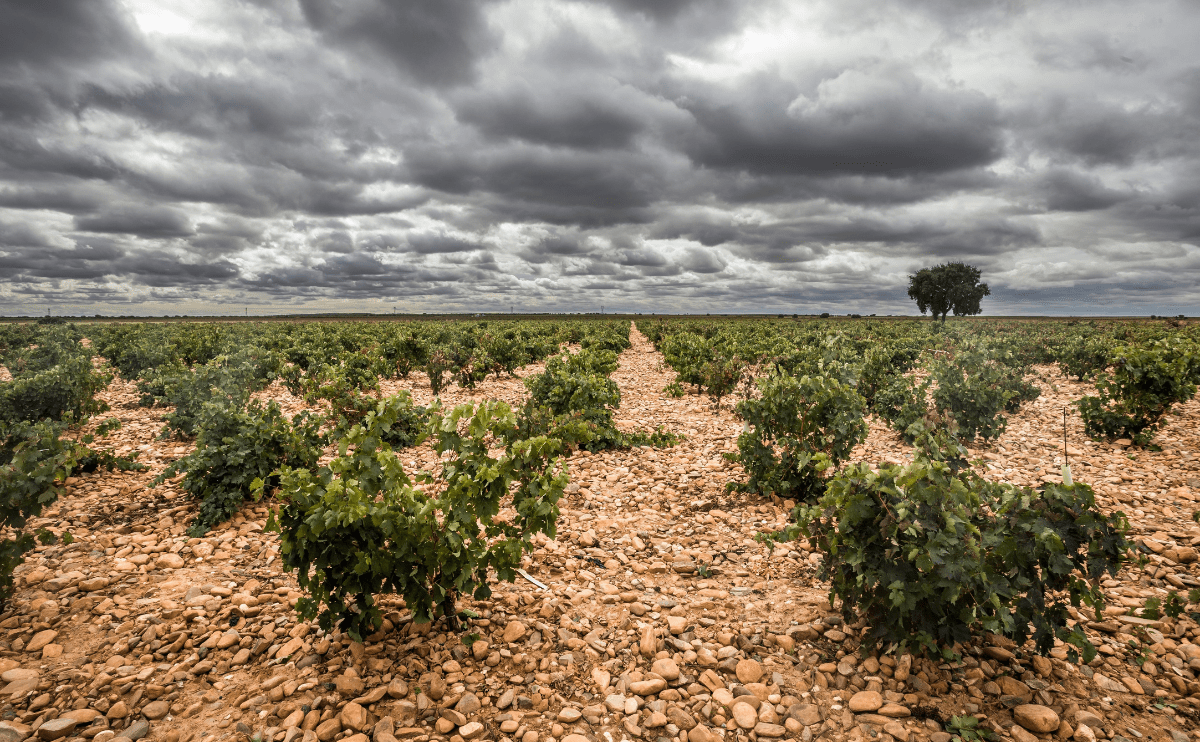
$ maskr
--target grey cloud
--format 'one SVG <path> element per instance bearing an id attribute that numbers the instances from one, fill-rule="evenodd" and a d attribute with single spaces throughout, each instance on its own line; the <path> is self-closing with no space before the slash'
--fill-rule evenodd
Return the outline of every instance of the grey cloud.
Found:
<path id="1" fill-rule="evenodd" d="M 23 65 L 86 61 L 105 56 L 127 53 L 140 45 L 136 35 L 131 32 L 117 3 L 107 0 L 38 0 L 32 3 L 21 0 L 3 0 L 0 5 L 0 64 Z"/>
<path id="2" fill-rule="evenodd" d="M 977 93 L 940 88 L 922 80 L 910 72 L 892 65 L 862 70 L 846 70 L 821 82 L 815 90 L 806 93 L 771 76 L 760 76 L 735 93 L 736 102 L 707 93 L 707 99 L 679 101 L 695 116 L 699 129 L 686 149 L 697 162 L 712 167 L 770 175 L 858 173 L 893 177 L 914 174 L 936 173 L 984 166 L 998 159 L 1003 151 L 1000 115 L 993 101 Z"/>
<path id="3" fill-rule="evenodd" d="M 419 254 L 457 253 L 473 251 L 481 248 L 480 243 L 443 233 L 415 233 L 407 236 L 406 241 L 409 248 Z"/>
<path id="4" fill-rule="evenodd" d="M 492 46 L 493 36 L 481 14 L 486 3 L 469 0 L 299 0 L 305 15 L 313 27 L 344 44 L 365 47 L 384 56 L 421 83 L 438 86 L 464 83 L 472 80 L 477 56 Z"/>
<path id="5" fill-rule="evenodd" d="M 709 274 L 722 272 L 726 267 L 726 262 L 713 252 L 699 248 L 688 248 L 685 258 L 679 262 L 683 268 L 694 273 Z"/>
<path id="6" fill-rule="evenodd" d="M 1140 286 L 1163 285 L 1162 301 L 1200 308 L 1200 68 L 1189 61 L 1200 17 L 1162 0 L 1139 6 L 940 0 L 738 3 L 731 0 L 575 0 L 571 2 L 434 0 L 198 0 L 179 8 L 185 23 L 165 31 L 114 0 L 0 2 L 0 313 L 33 301 L 147 306 L 193 301 L 327 309 L 387 297 L 416 310 L 476 310 L 523 301 L 528 309 L 572 309 L 620 300 L 628 309 L 906 312 L 903 270 L 959 258 L 982 266 L 1000 305 L 1017 312 L 1067 280 L 1089 289 L 1062 296 L 1109 295 L 1105 310 L 1134 305 Z M 1141 21 L 1157 15 L 1171 18 L 1170 29 Z"/>
<path id="7" fill-rule="evenodd" d="M 495 90 L 466 100 L 456 109 L 459 119 L 476 127 L 492 138 L 513 139 L 539 144 L 587 149 L 628 147 L 642 128 L 641 122 L 620 101 L 602 100 L 591 91 L 565 89 L 532 91 L 524 84 L 509 90 Z"/>
<path id="8" fill-rule="evenodd" d="M 75 230 L 105 233 L 122 233 L 148 237 L 174 237 L 190 235 L 194 232 L 185 213 L 166 206 L 146 206 L 135 204 L 123 204 L 108 207 L 95 214 L 75 216 L 74 221 Z"/>

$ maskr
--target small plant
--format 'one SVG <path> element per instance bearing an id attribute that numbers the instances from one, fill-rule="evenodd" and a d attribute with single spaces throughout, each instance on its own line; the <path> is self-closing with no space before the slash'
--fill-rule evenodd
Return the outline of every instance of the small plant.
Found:
<path id="1" fill-rule="evenodd" d="M 1148 445 L 1172 406 L 1187 401 L 1195 394 L 1200 376 L 1200 352 L 1190 340 L 1173 338 L 1154 341 L 1145 346 L 1121 346 L 1113 349 L 1111 359 L 1112 371 L 1098 375 L 1096 382 L 1099 396 L 1084 396 L 1078 404 L 1088 434 L 1096 439 L 1112 440 L 1126 436 L 1138 445 Z"/>
<path id="2" fill-rule="evenodd" d="M 1153 656 L 1148 647 L 1141 645 L 1137 640 L 1131 640 L 1126 644 L 1129 648 L 1129 660 L 1132 665 L 1139 668 L 1152 658 Z"/>
<path id="3" fill-rule="evenodd" d="M 1127 524 L 1120 513 L 1108 517 L 1097 509 L 1093 492 L 1086 484 L 1048 484 L 1040 491 L 985 480 L 965 465 L 965 448 L 941 432 L 920 437 L 913 461 L 908 465 L 880 464 L 877 470 L 865 463 L 852 464 L 832 478 L 818 503 L 796 508 L 796 524 L 768 539 L 789 540 L 802 535 L 813 540 L 824 554 L 819 577 L 831 581 L 830 601 L 840 597 L 847 622 L 863 618 L 869 627 L 864 644 L 891 643 L 935 654 L 982 631 L 1005 635 L 1022 644 L 1031 637 L 1039 653 L 1049 653 L 1056 638 L 1081 650 L 1087 662 L 1097 651 L 1079 628 L 1070 626 L 1068 607 L 1104 605 L 1098 581 L 1105 573 L 1115 575 L 1128 558 Z"/>
<path id="4" fill-rule="evenodd" d="M 209 403 L 201 410 L 195 451 L 174 463 L 153 481 L 151 486 L 155 486 L 180 473 L 185 473 L 180 487 L 202 503 L 196 518 L 189 528 L 189 535 L 198 536 L 232 516 L 252 494 L 251 484 L 265 479 L 267 492 L 272 491 L 277 480 L 271 473 L 281 466 L 311 467 L 316 465 L 324 440 L 319 431 L 321 419 L 303 412 L 289 421 L 284 418 L 278 404 L 272 401 L 265 405 L 253 400 L 245 406 Z"/>
<path id="5" fill-rule="evenodd" d="M 664 393 L 673 398 L 680 398 L 685 397 L 686 393 L 682 386 L 677 381 L 673 381 L 663 388 Z"/>
<path id="6" fill-rule="evenodd" d="M 726 457 L 742 463 L 748 475 L 746 483 L 730 483 L 729 489 L 803 500 L 815 499 L 823 493 L 825 485 L 824 468 L 837 465 L 846 459 L 853 448 L 866 437 L 867 426 L 863 418 L 865 403 L 852 387 L 835 379 L 821 376 L 776 376 L 758 381 L 760 396 L 742 400 L 735 409 L 746 424 L 746 429 L 738 438 L 738 453 Z"/>
<path id="7" fill-rule="evenodd" d="M 336 458 L 318 470 L 284 467 L 275 473 L 283 506 L 270 527 L 281 532 L 283 566 L 296 571 L 300 587 L 309 594 L 295 604 L 303 619 L 316 619 L 326 632 L 338 625 L 357 641 L 378 629 L 383 619 L 374 595 L 399 592 L 419 624 L 441 615 L 456 626 L 458 596 L 490 597 L 490 576 L 512 582 L 523 554 L 532 550 L 534 533 L 555 534 L 559 499 L 569 478 L 558 457 L 565 450 L 561 440 L 544 437 L 520 438 L 515 414 L 502 402 L 460 405 L 447 413 L 435 404 L 426 433 L 444 458 L 440 473 L 418 473 L 416 486 L 386 441 L 388 429 L 403 413 L 404 401 L 389 397 L 341 440 Z M 513 515 L 503 520 L 497 517 L 502 507 L 512 507 Z M 261 480 L 253 484 L 260 495 L 266 488 Z"/>
<path id="8" fill-rule="evenodd" d="M 1157 597 L 1150 597 L 1145 600 L 1142 608 L 1138 611 L 1131 610 L 1130 613 L 1149 620 L 1158 620 L 1163 616 L 1161 611 L 1162 601 Z"/>
<path id="9" fill-rule="evenodd" d="M 8 531 L 0 542 L 0 606 L 8 601 L 14 591 L 13 570 L 23 562 L 23 555 L 35 547 L 35 535 L 24 529 L 30 519 L 40 516 L 44 508 L 55 501 L 63 491 L 66 479 L 73 466 L 77 445 L 60 437 L 58 428 L 49 422 L 8 426 L 0 424 L 0 524 Z"/>
<path id="10" fill-rule="evenodd" d="M 962 742 L 974 742 L 992 739 L 991 731 L 980 725 L 980 720 L 973 715 L 953 716 L 947 726 L 948 732 L 952 735 L 952 739 L 956 739 Z"/>
<path id="11" fill-rule="evenodd" d="M 1179 594 L 1174 589 L 1168 592 L 1162 607 L 1162 611 L 1168 618 L 1175 619 L 1182 615 L 1186 609 L 1186 604 Z"/>

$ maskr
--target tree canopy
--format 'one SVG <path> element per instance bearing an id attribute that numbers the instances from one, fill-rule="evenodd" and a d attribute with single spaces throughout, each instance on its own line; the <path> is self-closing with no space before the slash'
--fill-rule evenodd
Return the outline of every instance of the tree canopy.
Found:
<path id="1" fill-rule="evenodd" d="M 961 262 L 943 264 L 930 268 L 925 268 L 910 276 L 908 296 L 914 300 L 923 315 L 929 310 L 935 319 L 940 316 L 944 323 L 947 313 L 952 312 L 956 316 L 977 315 L 981 313 L 980 303 L 982 298 L 991 294 L 987 284 L 979 282 L 981 274 L 979 269 Z"/>

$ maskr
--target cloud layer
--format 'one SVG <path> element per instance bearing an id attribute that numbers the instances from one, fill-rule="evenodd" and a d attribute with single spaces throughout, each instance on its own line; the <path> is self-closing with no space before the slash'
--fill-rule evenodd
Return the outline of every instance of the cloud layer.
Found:
<path id="1" fill-rule="evenodd" d="M 1188 1 L 955 3 L 932 0 L 777 2 L 602 0 L 0 0 L 0 314 L 291 311 L 596 311 L 913 313 L 905 292 L 908 273 L 938 262 L 963 259 L 980 267 L 992 288 L 988 314 L 1200 314 L 1200 63 L 1193 51 L 1200 11 Z"/>

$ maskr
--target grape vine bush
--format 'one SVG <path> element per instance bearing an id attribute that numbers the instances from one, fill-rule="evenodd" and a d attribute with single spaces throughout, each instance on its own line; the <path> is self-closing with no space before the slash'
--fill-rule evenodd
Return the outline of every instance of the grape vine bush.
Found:
<path id="1" fill-rule="evenodd" d="M 231 517 L 252 494 L 250 484 L 263 479 L 267 491 L 273 490 L 277 479 L 271 472 L 282 466 L 315 467 L 325 440 L 319 429 L 323 418 L 305 413 L 297 414 L 289 423 L 274 400 L 266 404 L 252 400 L 245 405 L 208 403 L 201 409 L 197 422 L 196 450 L 175 462 L 151 483 L 156 486 L 180 474 L 184 475 L 180 485 L 189 495 L 201 501 L 198 514 L 188 530 L 191 536 L 201 536 L 213 526 Z"/>
<path id="2" fill-rule="evenodd" d="M 742 464 L 749 476 L 746 482 L 729 484 L 731 490 L 805 500 L 815 499 L 823 493 L 826 481 L 819 460 L 835 466 L 845 461 L 853 448 L 867 437 L 867 424 L 863 418 L 865 403 L 853 387 L 836 379 L 820 376 L 800 376 L 778 375 L 758 380 L 759 396 L 745 399 L 738 403 L 735 411 L 745 422 L 745 429 L 737 440 L 738 452 L 727 457 Z"/>
<path id="3" fill-rule="evenodd" d="M 411 479 L 386 441 L 391 426 L 402 420 L 409 402 L 394 396 L 384 400 L 339 442 L 339 455 L 315 472 L 305 468 L 282 467 L 278 472 L 281 509 L 270 527 L 280 530 L 284 567 L 296 571 L 301 588 L 309 594 L 296 603 L 301 617 L 317 620 L 327 632 L 336 624 L 358 641 L 379 628 L 382 618 L 375 595 L 400 593 L 419 624 L 443 615 L 456 624 L 456 600 L 461 594 L 483 599 L 489 596 L 488 575 L 512 582 L 523 554 L 531 550 L 533 534 L 556 535 L 557 503 L 569 478 L 559 456 L 565 450 L 561 441 L 543 436 L 525 439 L 517 435 L 516 416 L 504 402 L 461 405 L 447 412 L 435 404 L 427 431 L 440 455 L 450 454 L 437 475 L 422 473 Z M 516 512 L 507 520 L 496 517 L 505 505 Z M 498 456 L 490 452 L 496 444 L 504 447 Z M 262 481 L 255 483 L 256 492 L 266 489 Z"/>
<path id="4" fill-rule="evenodd" d="M 1082 651 L 1085 663 L 1097 652 L 1080 629 L 1069 624 L 1070 607 L 1104 605 L 1099 580 L 1106 574 L 1115 576 L 1128 557 L 1127 523 L 1122 513 L 1106 516 L 1098 509 L 1092 489 L 1084 484 L 1046 484 L 1040 491 L 985 480 L 965 464 L 966 451 L 952 437 L 922 432 L 912 462 L 906 465 L 854 463 L 831 478 L 823 496 L 815 504 L 798 506 L 793 527 L 762 537 L 769 541 L 809 537 L 824 555 L 819 577 L 831 581 L 831 600 L 838 598 L 846 621 L 866 620 L 865 644 L 894 643 L 903 648 L 938 654 L 985 631 L 1008 636 L 1021 645 L 1032 636 L 1038 652 L 1048 654 L 1057 638 Z"/>
<path id="5" fill-rule="evenodd" d="M 1121 437 L 1128 437 L 1139 446 L 1149 444 L 1173 404 L 1185 402 L 1195 395 L 1200 377 L 1200 350 L 1193 341 L 1177 338 L 1156 340 L 1144 346 L 1121 346 L 1114 349 L 1111 355 L 1112 372 L 1099 374 L 1096 381 L 1099 396 L 1085 396 L 1078 403 L 1087 433 L 1094 438 L 1111 440 Z"/>

